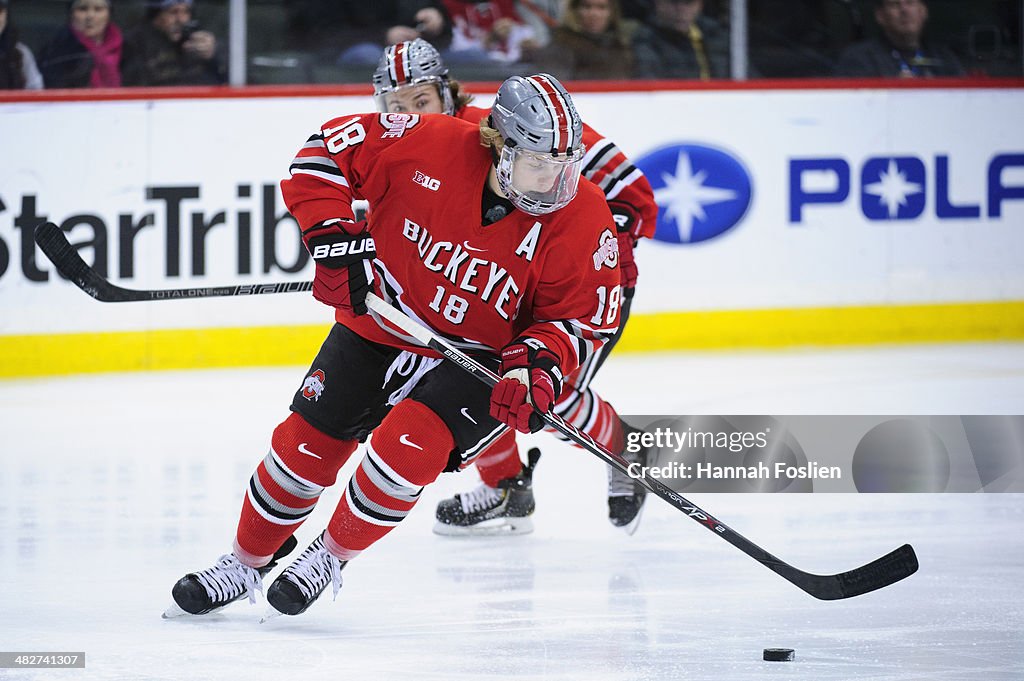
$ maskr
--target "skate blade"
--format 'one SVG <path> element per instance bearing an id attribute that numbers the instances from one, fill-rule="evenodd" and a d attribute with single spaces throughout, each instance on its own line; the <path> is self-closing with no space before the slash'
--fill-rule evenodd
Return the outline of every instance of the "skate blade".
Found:
<path id="1" fill-rule="evenodd" d="M 260 625 L 268 622 L 279 617 L 283 616 L 283 613 L 268 605 L 268 606 L 264 614 L 259 621 Z"/>
<path id="2" fill-rule="evenodd" d="M 161 615 L 161 619 L 171 619 L 186 616 L 194 616 L 180 608 L 177 604 L 172 603 Z"/>
<path id="3" fill-rule="evenodd" d="M 527 534 L 532 533 L 534 528 L 532 521 L 528 516 L 523 518 L 503 518 L 490 520 L 471 526 L 459 526 L 436 522 L 433 529 L 434 533 L 442 536 L 467 537 L 510 536 Z"/>
<path id="4" fill-rule="evenodd" d="M 201 614 L 195 614 L 182 610 L 177 604 L 173 603 L 161 614 L 161 619 L 172 619 L 184 617 L 187 618 L 196 618 L 205 617 L 219 613 L 225 609 L 228 605 L 222 606 Z"/>

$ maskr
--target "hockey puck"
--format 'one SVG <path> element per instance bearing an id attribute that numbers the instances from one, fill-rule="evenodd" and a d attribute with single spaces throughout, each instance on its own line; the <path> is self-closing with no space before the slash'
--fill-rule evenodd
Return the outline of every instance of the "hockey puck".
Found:
<path id="1" fill-rule="evenodd" d="M 793 661 L 795 657 L 795 650 L 788 648 L 767 648 L 763 650 L 763 661 Z"/>

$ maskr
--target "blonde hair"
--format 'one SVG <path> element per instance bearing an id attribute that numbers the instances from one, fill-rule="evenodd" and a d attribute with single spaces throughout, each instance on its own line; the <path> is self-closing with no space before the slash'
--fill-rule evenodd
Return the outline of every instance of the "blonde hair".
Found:
<path id="1" fill-rule="evenodd" d="M 504 144 L 504 139 L 499 131 L 489 125 L 489 117 L 484 117 L 479 122 L 479 133 L 481 146 L 493 148 L 496 154 L 500 154 Z"/>

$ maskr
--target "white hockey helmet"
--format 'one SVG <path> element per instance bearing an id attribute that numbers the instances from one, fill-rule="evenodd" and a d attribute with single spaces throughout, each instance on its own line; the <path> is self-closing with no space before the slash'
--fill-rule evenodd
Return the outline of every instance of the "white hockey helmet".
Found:
<path id="1" fill-rule="evenodd" d="M 372 79 L 376 108 L 382 112 L 400 111 L 404 109 L 395 107 L 394 94 L 402 89 L 425 84 L 433 85 L 437 90 L 442 104 L 443 112 L 448 115 L 454 115 L 455 110 L 449 84 L 448 70 L 437 50 L 428 41 L 418 38 L 411 41 L 405 41 L 385 48 Z"/>
<path id="2" fill-rule="evenodd" d="M 517 208 L 534 215 L 549 213 L 566 206 L 576 195 L 585 149 L 582 143 L 582 121 L 568 93 L 556 78 L 546 73 L 526 77 L 514 76 L 505 81 L 499 89 L 491 113 L 491 124 L 505 140 L 497 162 L 497 178 L 501 190 Z"/>

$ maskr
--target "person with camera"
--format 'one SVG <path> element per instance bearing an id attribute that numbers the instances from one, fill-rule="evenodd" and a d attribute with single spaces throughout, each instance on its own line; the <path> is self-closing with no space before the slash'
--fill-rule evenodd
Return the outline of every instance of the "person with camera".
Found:
<path id="1" fill-rule="evenodd" d="M 216 38 L 212 32 L 201 29 L 193 17 L 192 0 L 149 0 L 143 22 L 131 31 L 125 39 L 122 72 L 124 86 L 171 86 L 224 84 L 226 80 L 226 68 L 219 52 Z"/>

